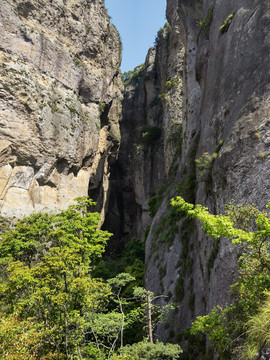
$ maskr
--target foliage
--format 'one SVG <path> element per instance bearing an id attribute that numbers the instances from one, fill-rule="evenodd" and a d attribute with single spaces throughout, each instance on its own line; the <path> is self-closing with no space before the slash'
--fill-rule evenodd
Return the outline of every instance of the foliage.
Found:
<path id="1" fill-rule="evenodd" d="M 73 116 L 75 114 L 79 116 L 80 116 L 80 114 L 76 109 L 75 107 L 71 105 L 65 104 L 65 105 Z"/>
<path id="2" fill-rule="evenodd" d="M 124 83 L 125 86 L 127 86 L 131 84 L 135 86 L 135 88 L 139 85 L 145 66 L 145 65 L 144 63 L 134 68 L 134 70 L 131 70 L 123 73 Z"/>
<path id="3" fill-rule="evenodd" d="M 6 217 L 0 215 L 0 233 L 2 234 L 6 232 L 8 230 L 9 230 L 12 224 L 12 220 Z"/>
<path id="4" fill-rule="evenodd" d="M 123 297 L 123 290 L 126 285 L 136 279 L 127 273 L 122 273 L 113 278 L 108 280 L 109 285 L 113 288 L 113 300 L 117 307 L 108 313 L 97 313 L 92 316 L 90 320 L 91 328 L 92 332 L 94 335 L 96 345 L 99 349 L 102 347 L 106 349 L 111 353 L 115 350 L 118 341 L 120 336 L 120 347 L 123 347 L 124 341 L 124 329 L 127 324 L 128 326 L 128 317 L 125 313 L 124 309 L 128 304 L 128 300 Z M 132 318 L 129 322 L 133 323 Z"/>
<path id="5" fill-rule="evenodd" d="M 169 23 L 165 23 L 163 27 L 158 30 L 154 45 L 157 46 L 158 46 L 162 38 L 166 38 L 172 31 L 171 27 Z"/>
<path id="6" fill-rule="evenodd" d="M 98 105 L 98 107 L 100 115 L 102 115 L 104 113 L 106 106 L 106 104 L 102 102 L 101 101 Z"/>
<path id="7" fill-rule="evenodd" d="M 76 66 L 81 67 L 83 64 L 82 60 L 78 57 L 76 56 L 74 56 L 73 61 Z"/>
<path id="8" fill-rule="evenodd" d="M 142 319 L 146 323 L 147 321 L 148 335 L 149 342 L 153 342 L 152 335 L 154 329 L 158 323 L 163 323 L 166 318 L 169 312 L 176 309 L 176 304 L 170 303 L 164 306 L 162 305 L 156 304 L 156 300 L 161 298 L 165 298 L 168 296 L 160 295 L 156 295 L 152 292 L 141 287 L 136 287 L 134 290 L 134 297 L 138 299 L 142 304 L 143 313 L 144 315 Z"/>
<path id="9" fill-rule="evenodd" d="M 134 287 L 143 286 L 144 276 L 144 268 L 145 246 L 143 242 L 136 238 L 132 238 L 126 245 L 122 253 L 115 255 L 112 254 L 104 256 L 102 260 L 97 265 L 94 270 L 93 275 L 100 278 L 107 279 L 116 278 L 122 273 L 127 273 L 135 279 L 125 285 L 122 291 L 122 297 L 131 299 L 125 306 L 125 314 L 127 318 L 127 323 L 125 324 L 124 341 L 126 343 L 131 343 L 142 340 L 143 336 L 143 325 L 142 321 L 144 318 L 144 313 L 135 316 L 136 308 L 140 314 L 140 304 L 134 298 L 133 291 Z M 110 309 L 119 310 L 118 304 L 110 302 Z M 134 320 L 130 326 L 132 316 Z"/>
<path id="10" fill-rule="evenodd" d="M 121 273 L 128 273 L 136 278 L 136 282 L 134 284 L 137 286 L 143 286 L 144 266 L 145 248 L 145 244 L 141 240 L 137 238 L 132 238 L 125 246 L 121 254 L 112 254 L 103 256 L 103 259 L 94 267 L 93 271 L 93 275 L 98 278 L 102 278 L 106 280 L 116 276 Z"/>
<path id="11" fill-rule="evenodd" d="M 267 297 L 265 301 L 256 314 L 250 317 L 246 325 L 246 329 L 247 337 L 242 349 L 241 359 L 253 360 L 258 351 L 259 350 L 270 346 L 270 321 L 269 323 L 270 316 L 270 293 L 267 293 Z"/>
<path id="12" fill-rule="evenodd" d="M 181 80 L 176 78 L 170 78 L 170 79 L 166 81 L 163 92 L 159 94 L 158 99 L 162 101 L 161 102 L 163 105 L 168 98 L 168 103 L 170 103 L 169 97 L 170 93 L 170 91 L 174 89 L 180 84 Z"/>
<path id="13" fill-rule="evenodd" d="M 181 337 L 183 339 L 186 341 L 186 348 L 181 357 L 181 360 L 198 360 L 196 359 L 205 360 L 213 360 L 213 353 L 212 349 L 208 348 L 206 351 L 206 338 L 204 334 L 202 333 L 196 333 L 196 335 L 191 334 L 190 329 L 187 329 L 182 332 Z"/>
<path id="14" fill-rule="evenodd" d="M 126 247 L 125 257 L 121 264 L 128 272 L 115 275 L 106 282 L 93 276 L 96 265 L 105 249 L 105 245 L 111 234 L 99 228 L 100 217 L 98 213 L 92 213 L 87 210 L 95 204 L 85 197 L 76 199 L 78 203 L 57 214 L 34 214 L 18 222 L 13 229 L 3 234 L 0 243 L 0 309 L 3 313 L 0 320 L 0 357 L 12 360 L 23 359 L 29 360 L 62 359 L 90 359 L 103 360 L 118 356 L 114 353 L 118 347 L 123 348 L 126 338 L 123 334 L 129 331 L 130 342 L 133 343 L 137 336 L 136 331 L 140 334 L 145 318 L 146 302 L 138 299 L 138 293 L 145 293 L 144 289 L 136 290 L 136 297 L 133 293 L 134 285 L 143 283 L 143 266 L 144 248 L 138 239 L 133 239 Z M 163 307 L 152 305 L 153 319 L 159 322 L 163 319 L 170 305 Z M 160 353 L 170 356 L 170 346 L 166 346 Z M 124 354 L 120 357 L 128 359 L 129 355 Z M 157 299 L 152 294 L 152 300 Z M 137 281 L 133 275 L 138 276 Z"/>
<path id="15" fill-rule="evenodd" d="M 210 27 L 212 22 L 213 14 L 215 3 L 215 1 L 213 1 L 207 12 L 207 13 L 206 17 L 202 20 L 198 21 L 198 25 L 200 26 L 200 31 L 198 36 L 198 38 L 201 32 L 205 38 L 208 39 L 209 39 L 209 37 Z"/>
<path id="16" fill-rule="evenodd" d="M 171 207 L 170 207 L 167 213 L 164 214 L 161 218 L 159 223 L 154 229 L 154 233 L 155 237 L 159 243 L 164 243 L 171 244 L 173 241 L 175 236 L 178 232 L 178 223 L 180 219 L 179 213 L 177 212 L 175 208 Z"/>
<path id="17" fill-rule="evenodd" d="M 250 335 L 255 324 L 261 323 L 261 327 L 255 329 L 255 333 L 264 333 L 265 327 L 263 320 L 264 313 L 267 313 L 267 302 L 264 308 L 263 305 L 266 298 L 266 294 L 270 289 L 270 265 L 269 267 L 270 255 L 269 251 L 270 245 L 270 219 L 268 211 L 259 212 L 252 204 L 246 206 L 229 203 L 226 208 L 226 215 L 211 215 L 206 207 L 186 203 L 180 196 L 170 202 L 180 211 L 185 212 L 187 217 L 192 218 L 196 218 L 203 224 L 202 227 L 207 233 L 210 236 L 217 240 L 223 237 L 231 239 L 232 243 L 239 246 L 243 251 L 238 261 L 239 265 L 239 275 L 237 281 L 231 288 L 235 298 L 235 303 L 224 308 L 214 308 L 211 313 L 203 317 L 199 317 L 192 325 L 192 333 L 195 334 L 202 332 L 207 334 L 215 350 L 219 355 L 221 359 L 229 359 L 244 346 L 245 351 L 248 349 L 259 350 L 259 345 L 266 345 L 261 341 L 256 342 L 256 335 Z M 246 322 L 250 326 L 248 331 L 245 331 Z M 270 209 L 270 204 L 268 204 L 266 209 Z M 250 322 L 247 320 L 251 316 Z"/>
<path id="18" fill-rule="evenodd" d="M 225 20 L 223 24 L 220 28 L 220 33 L 223 34 L 227 32 L 232 21 L 235 15 L 235 13 L 233 13 L 229 15 Z"/>
<path id="19" fill-rule="evenodd" d="M 165 87 L 165 91 L 169 91 L 177 87 L 178 83 L 178 81 L 177 80 L 172 78 L 173 79 L 171 79 L 167 81 L 166 80 Z"/>
<path id="20" fill-rule="evenodd" d="M 126 346 L 121 349 L 121 356 L 112 357 L 111 359 L 116 360 L 143 360 L 141 359 L 150 360 L 175 360 L 179 359 L 179 357 L 182 351 L 179 345 L 169 344 L 164 344 L 161 342 L 152 343 L 144 342 L 140 342 L 135 344 Z"/>
<path id="21" fill-rule="evenodd" d="M 164 181 L 157 191 L 157 194 L 151 197 L 148 202 L 149 211 L 149 215 L 152 217 L 154 217 L 158 210 L 158 209 L 162 202 L 164 197 L 164 195 L 166 188 L 166 182 Z"/>
<path id="22" fill-rule="evenodd" d="M 78 198 L 78 203 L 55 215 L 41 214 L 35 214 L 18 222 L 17 226 L 3 236 L 0 246 L 2 280 L 0 284 L 1 293 L 0 298 L 1 310 L 8 314 L 18 314 L 23 321 L 31 320 L 38 328 L 42 335 L 42 339 L 39 349 L 41 356 L 47 356 L 52 352 L 57 353 L 59 358 L 70 358 L 71 354 L 81 351 L 82 345 L 85 341 L 85 333 L 89 331 L 88 316 L 98 311 L 102 311 L 111 292 L 109 287 L 104 283 L 90 276 L 90 266 L 101 256 L 110 234 L 98 228 L 100 214 L 87 212 L 88 206 L 93 205 L 92 201 L 85 198 Z"/>
<path id="23" fill-rule="evenodd" d="M 217 157 L 220 150 L 222 146 L 224 141 L 220 140 L 217 144 L 215 151 L 213 154 L 208 154 L 210 153 L 206 152 L 199 158 L 195 160 L 196 167 L 199 179 L 203 180 L 205 182 L 206 192 L 206 193 L 210 193 L 212 189 L 212 169 L 214 162 Z"/>
<path id="24" fill-rule="evenodd" d="M 42 334 L 37 327 L 30 321 L 23 321 L 19 319 L 17 315 L 12 315 L 6 316 L 2 315 L 0 322 L 0 359 L 19 360 L 32 360 L 39 359 L 41 360 L 45 358 L 39 356 L 39 347 L 42 340 Z M 47 353 L 46 359 L 56 359 L 57 354 L 51 353 Z"/>
<path id="25" fill-rule="evenodd" d="M 190 332 L 192 335 L 197 336 L 202 333 L 206 333 L 210 340 L 213 347 L 222 359 L 229 359 L 231 355 L 231 345 L 233 344 L 231 334 L 228 333 L 228 326 L 230 326 L 226 317 L 226 314 L 230 312 L 231 308 L 224 310 L 219 307 L 215 307 L 211 312 L 211 313 L 205 316 L 199 316 L 196 320 L 192 325 Z"/>
<path id="26" fill-rule="evenodd" d="M 211 155 L 207 152 L 205 152 L 201 157 L 195 160 L 196 166 L 197 169 L 199 173 L 199 177 L 205 181 L 207 181 L 207 180 L 209 176 L 209 172 L 210 172 L 212 168 L 213 162 L 217 157 L 218 154 L 216 152 Z"/>
<path id="27" fill-rule="evenodd" d="M 183 196 L 186 200 L 187 201 L 194 203 L 195 201 L 196 178 L 196 174 L 192 172 L 188 174 L 177 184 L 176 189 L 176 194 L 179 195 Z"/>
<path id="28" fill-rule="evenodd" d="M 155 126 L 153 126 L 147 125 L 149 126 L 145 126 L 142 131 L 142 137 L 141 141 L 144 146 L 150 146 L 150 147 L 154 146 L 156 142 L 160 139 L 161 135 L 161 129 Z"/>

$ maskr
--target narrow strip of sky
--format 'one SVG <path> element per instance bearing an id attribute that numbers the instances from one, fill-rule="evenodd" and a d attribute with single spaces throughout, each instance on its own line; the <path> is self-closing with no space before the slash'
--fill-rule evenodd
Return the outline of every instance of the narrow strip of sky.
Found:
<path id="1" fill-rule="evenodd" d="M 109 14 L 112 18 L 112 22 L 117 28 L 121 37 L 123 45 L 123 56 L 121 68 L 122 72 L 132 70 L 137 66 L 144 62 L 148 49 L 153 45 L 158 29 L 163 26 L 166 21 L 165 13 L 166 5 L 166 0 L 105 0 L 105 4 Z"/>

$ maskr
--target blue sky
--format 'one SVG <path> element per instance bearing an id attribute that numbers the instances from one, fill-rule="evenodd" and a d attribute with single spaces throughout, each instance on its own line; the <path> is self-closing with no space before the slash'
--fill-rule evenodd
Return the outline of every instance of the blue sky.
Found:
<path id="1" fill-rule="evenodd" d="M 112 22 L 117 28 L 120 34 L 123 44 L 123 58 L 121 68 L 123 72 L 130 70 L 144 62 L 149 47 L 153 46 L 157 32 L 163 26 L 166 21 L 165 14 L 166 4 L 166 0 L 105 0 L 105 4 L 110 16 L 112 17 Z"/>

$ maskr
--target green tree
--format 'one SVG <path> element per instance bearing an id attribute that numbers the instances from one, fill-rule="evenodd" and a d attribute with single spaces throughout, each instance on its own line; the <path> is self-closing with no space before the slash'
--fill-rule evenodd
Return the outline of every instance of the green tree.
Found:
<path id="1" fill-rule="evenodd" d="M 153 332 L 156 325 L 164 321 L 169 311 L 175 309 L 175 304 L 168 304 L 164 306 L 155 304 L 156 300 L 161 298 L 165 298 L 165 295 L 156 295 L 152 292 L 141 287 L 135 287 L 134 292 L 134 296 L 141 301 L 142 305 L 142 309 L 144 309 L 144 316 L 140 315 L 141 321 L 144 321 L 147 325 L 147 337 L 149 342 L 153 344 Z"/>
<path id="2" fill-rule="evenodd" d="M 123 295 L 123 290 L 130 282 L 136 279 L 127 273 L 120 273 L 115 277 L 107 281 L 112 290 L 111 302 L 109 305 L 110 311 L 100 312 L 92 312 L 89 316 L 88 323 L 94 338 L 95 344 L 99 350 L 99 354 L 104 353 L 108 353 L 108 358 L 114 352 L 117 346 L 123 347 L 124 341 L 124 327 L 131 324 L 133 319 L 128 319 L 128 313 L 125 309 L 131 299 L 126 299 Z"/>
<path id="3" fill-rule="evenodd" d="M 38 330 L 33 322 L 29 321 L 23 321 L 18 318 L 18 316 L 14 315 L 5 316 L 1 315 L 0 322 L 0 359 L 17 360 L 34 360 L 38 359 L 43 360 L 45 358 L 39 356 L 39 348 L 42 341 L 42 333 Z M 57 354 L 51 352 L 46 354 L 46 359 L 57 359 Z"/>
<path id="4" fill-rule="evenodd" d="M 99 214 L 87 212 L 87 208 L 94 203 L 84 198 L 79 198 L 77 204 L 72 206 L 56 215 L 33 215 L 19 222 L 15 228 L 3 236 L 0 246 L 1 261 L 0 306 L 3 312 L 10 314 L 17 313 L 24 321 L 31 319 L 42 333 L 42 344 L 39 348 L 40 356 L 57 351 L 59 359 L 72 359 L 76 353 L 78 358 L 82 358 L 83 348 L 90 340 L 85 335 L 90 331 L 87 316 L 104 310 L 111 292 L 110 287 L 102 281 L 91 277 L 91 267 L 104 251 L 106 242 L 111 234 L 99 229 Z"/>
<path id="5" fill-rule="evenodd" d="M 220 355 L 221 359 L 231 359 L 235 353 L 246 351 L 241 349 L 253 348 L 253 354 L 250 350 L 248 360 L 252 358 L 263 342 L 252 340 L 249 344 L 249 339 L 253 339 L 252 333 L 251 329 L 260 316 L 265 313 L 267 306 L 259 310 L 266 299 L 266 295 L 270 289 L 270 219 L 268 211 L 270 207 L 270 204 L 267 205 L 267 211 L 260 212 L 252 205 L 245 206 L 231 204 L 227 205 L 225 215 L 214 215 L 210 214 L 207 208 L 200 205 L 194 205 L 185 202 L 183 198 L 178 197 L 170 202 L 180 211 L 184 212 L 188 218 L 196 218 L 202 223 L 202 227 L 211 238 L 218 239 L 224 237 L 231 239 L 232 243 L 238 246 L 242 253 L 238 260 L 239 266 L 239 275 L 237 281 L 231 288 L 235 298 L 235 302 L 223 309 L 219 307 L 214 308 L 210 314 L 198 318 L 193 324 L 191 330 L 191 334 L 198 334 L 202 332 L 207 334 L 216 352 Z M 246 323 L 250 324 L 250 329 L 246 332 Z M 263 321 L 260 322 L 263 328 Z"/>
<path id="6" fill-rule="evenodd" d="M 76 204 L 57 214 L 35 214 L 19 221 L 13 229 L 3 234 L 0 243 L 0 310 L 3 314 L 0 323 L 0 353 L 3 358 L 12 359 L 40 360 L 47 359 L 70 360 L 92 359 L 101 360 L 113 357 L 117 348 L 124 348 L 124 330 L 133 327 L 134 323 L 143 319 L 145 314 L 144 308 L 134 301 L 134 296 L 127 297 L 135 283 L 135 278 L 130 273 L 142 275 L 138 268 L 142 262 L 136 256 L 143 257 L 143 250 L 138 242 L 133 239 L 134 249 L 129 249 L 122 266 L 131 272 L 119 274 L 106 282 L 102 279 L 93 277 L 93 271 L 105 248 L 106 242 L 111 234 L 99 228 L 100 216 L 96 213 L 91 213 L 87 210 L 94 202 L 85 198 L 78 198 Z M 160 352 L 165 354 L 169 351 L 167 347 Z M 150 354 L 154 354 L 154 350 L 149 348 Z"/>

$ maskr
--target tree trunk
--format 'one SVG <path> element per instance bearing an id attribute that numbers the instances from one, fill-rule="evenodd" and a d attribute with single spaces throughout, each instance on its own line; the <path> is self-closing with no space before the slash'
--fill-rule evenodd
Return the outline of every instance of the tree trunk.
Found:
<path id="1" fill-rule="evenodd" d="M 150 292 L 148 290 L 147 292 L 147 306 L 148 322 L 148 326 L 149 338 L 149 342 L 152 343 L 153 343 L 152 326 L 152 308 Z"/>

